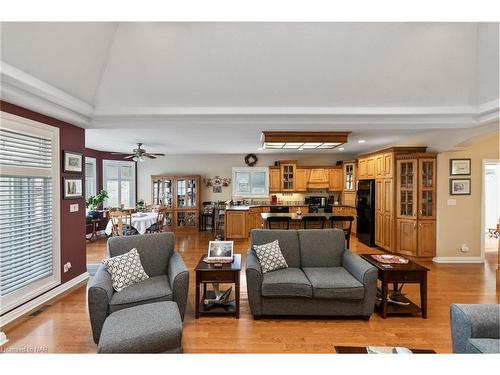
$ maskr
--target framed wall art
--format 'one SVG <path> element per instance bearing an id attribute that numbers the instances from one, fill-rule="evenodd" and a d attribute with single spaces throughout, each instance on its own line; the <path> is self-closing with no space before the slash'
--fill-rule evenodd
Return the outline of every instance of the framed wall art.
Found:
<path id="1" fill-rule="evenodd" d="M 459 175 L 470 175 L 471 173 L 471 159 L 450 159 L 450 175 L 454 176 Z"/>
<path id="2" fill-rule="evenodd" d="M 471 193 L 471 181 L 470 177 L 465 179 L 450 179 L 450 195 L 470 195 Z"/>
<path id="3" fill-rule="evenodd" d="M 75 152 L 68 151 L 64 151 L 64 165 L 63 172 L 78 173 L 83 173 L 83 154 Z"/>

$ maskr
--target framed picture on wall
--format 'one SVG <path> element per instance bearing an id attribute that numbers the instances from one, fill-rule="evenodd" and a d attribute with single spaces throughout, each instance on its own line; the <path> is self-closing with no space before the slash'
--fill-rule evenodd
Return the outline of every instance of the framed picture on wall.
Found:
<path id="1" fill-rule="evenodd" d="M 70 199 L 83 198 L 83 177 L 65 177 L 63 180 L 63 199 Z"/>
<path id="2" fill-rule="evenodd" d="M 471 193 L 471 181 L 470 177 L 465 179 L 450 179 L 450 195 L 470 195 Z"/>
<path id="3" fill-rule="evenodd" d="M 83 173 L 83 155 L 80 153 L 68 151 L 64 151 L 64 165 L 63 172 L 79 173 Z"/>
<path id="4" fill-rule="evenodd" d="M 471 173 L 471 159 L 450 159 L 450 175 L 470 175 Z"/>

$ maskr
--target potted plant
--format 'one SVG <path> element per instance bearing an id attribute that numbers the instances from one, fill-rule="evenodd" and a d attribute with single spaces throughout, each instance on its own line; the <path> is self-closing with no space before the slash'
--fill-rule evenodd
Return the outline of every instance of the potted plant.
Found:
<path id="1" fill-rule="evenodd" d="M 136 202 L 136 210 L 139 212 L 143 212 L 145 209 L 145 203 L 143 199 L 141 199 Z"/>
<path id="2" fill-rule="evenodd" d="M 86 201 L 86 208 L 88 209 L 88 213 L 87 216 L 92 216 L 90 217 L 95 218 L 99 215 L 98 214 L 95 210 L 102 205 L 104 201 L 108 198 L 108 194 L 106 190 L 102 190 L 95 196 L 90 196 Z"/>

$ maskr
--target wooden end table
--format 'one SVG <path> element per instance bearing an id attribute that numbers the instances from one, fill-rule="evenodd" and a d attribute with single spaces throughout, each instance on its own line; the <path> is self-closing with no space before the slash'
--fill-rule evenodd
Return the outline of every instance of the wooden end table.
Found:
<path id="1" fill-rule="evenodd" d="M 368 354 L 367 349 L 367 347 L 347 346 L 334 346 L 335 350 L 337 354 Z M 436 354 L 435 350 L 429 349 L 417 349 L 409 348 L 413 354 Z"/>
<path id="2" fill-rule="evenodd" d="M 223 264 L 222 267 L 217 267 L 213 264 L 206 264 L 203 260 L 207 255 L 203 255 L 195 268 L 196 278 L 195 318 L 197 319 L 202 315 L 233 315 L 239 320 L 240 308 L 240 282 L 241 258 L 241 254 L 235 254 L 234 259 L 232 263 Z M 204 297 L 213 298 L 211 292 L 207 291 L 207 283 L 231 283 L 235 285 L 234 292 L 235 300 L 227 305 L 217 305 L 208 307 L 203 303 Z M 200 285 L 203 285 L 203 295 L 201 295 Z"/>
<path id="3" fill-rule="evenodd" d="M 390 314 L 416 314 L 421 313 L 423 319 L 427 319 L 427 273 L 429 269 L 416 263 L 411 260 L 406 264 L 389 264 L 381 263 L 372 258 L 370 254 L 363 254 L 360 256 L 378 269 L 378 278 L 381 282 L 382 286 L 382 296 L 381 301 L 377 301 L 376 306 L 384 319 Z M 398 283 L 416 283 L 420 285 L 420 296 L 421 300 L 420 307 L 404 296 L 400 296 L 399 300 L 410 304 L 405 306 L 399 305 L 388 304 L 388 286 L 392 282 L 394 290 L 398 290 Z"/>

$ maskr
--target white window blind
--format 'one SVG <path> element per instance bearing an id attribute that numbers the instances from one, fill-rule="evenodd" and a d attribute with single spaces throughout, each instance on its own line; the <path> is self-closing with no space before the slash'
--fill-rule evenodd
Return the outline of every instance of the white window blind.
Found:
<path id="1" fill-rule="evenodd" d="M 49 288 L 58 284 L 60 279 L 59 264 L 59 224 L 58 220 L 59 194 L 59 183 L 58 179 L 59 157 L 58 129 L 26 120 L 14 120 L 15 116 L 8 116 L 2 113 L 2 126 L 0 130 L 0 296 L 1 314 L 36 296 Z"/>
<path id="2" fill-rule="evenodd" d="M 96 171 L 96 158 L 86 157 L 85 160 L 85 195 L 86 199 L 97 194 Z"/>
<path id="3" fill-rule="evenodd" d="M 239 196 L 245 198 L 256 198 L 267 197 L 269 193 L 269 185 L 268 168 L 262 167 L 233 167 L 232 171 L 233 191 L 233 196 Z"/>
<path id="4" fill-rule="evenodd" d="M 103 184 L 104 188 L 108 193 L 108 198 L 104 203 L 105 207 L 118 207 L 123 204 L 124 208 L 130 208 L 135 207 L 136 202 L 135 201 L 135 162 L 125 161 L 103 160 Z"/>

